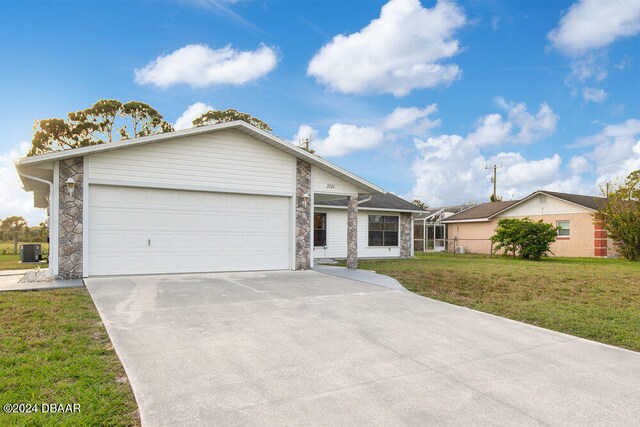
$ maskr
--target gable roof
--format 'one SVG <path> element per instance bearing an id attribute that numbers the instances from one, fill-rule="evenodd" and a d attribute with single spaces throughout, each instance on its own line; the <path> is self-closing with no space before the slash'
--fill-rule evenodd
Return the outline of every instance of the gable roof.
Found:
<path id="1" fill-rule="evenodd" d="M 499 213 L 504 211 L 518 202 L 518 200 L 514 201 L 509 201 L 491 202 L 479 204 L 464 210 L 445 219 L 441 222 L 459 221 L 487 220 Z"/>
<path id="2" fill-rule="evenodd" d="M 328 172 L 333 174 L 358 187 L 374 194 L 384 192 L 382 188 L 363 179 L 291 143 L 268 132 L 251 125 L 243 121 L 235 121 L 222 123 L 153 135 L 121 141 L 43 154 L 19 159 L 15 163 L 24 185 L 27 190 L 29 178 L 22 177 L 22 168 L 33 167 L 59 160 L 115 150 L 157 142 L 230 129 L 234 129 L 249 135 L 257 139 Z"/>
<path id="3" fill-rule="evenodd" d="M 418 215 L 416 219 L 421 220 L 428 220 L 440 215 L 444 218 L 468 209 L 477 205 L 473 203 L 465 203 L 460 205 L 454 205 L 439 207 L 430 207 L 422 213 Z"/>
<path id="4" fill-rule="evenodd" d="M 595 211 L 601 208 L 606 203 L 607 199 L 601 197 L 555 192 L 544 190 L 539 190 L 522 199 L 512 201 L 492 202 L 482 203 L 445 219 L 441 222 L 464 222 L 487 221 L 499 214 L 504 212 L 519 204 L 523 203 L 539 194 L 543 194 L 557 198 Z"/>
<path id="5" fill-rule="evenodd" d="M 603 207 L 606 203 L 608 199 L 606 198 L 593 196 L 581 195 L 567 193 L 553 192 L 544 190 L 536 193 L 542 193 L 557 197 L 558 198 L 590 209 L 597 210 Z"/>
<path id="6" fill-rule="evenodd" d="M 372 194 L 371 196 L 359 197 L 359 203 L 358 205 L 360 209 L 378 209 L 398 211 L 409 212 L 417 212 L 421 213 L 426 211 L 418 206 L 395 195 L 390 193 L 381 193 L 377 194 Z M 315 205 L 321 207 L 347 207 L 347 199 L 345 198 L 335 200 L 321 201 L 316 202 Z"/>

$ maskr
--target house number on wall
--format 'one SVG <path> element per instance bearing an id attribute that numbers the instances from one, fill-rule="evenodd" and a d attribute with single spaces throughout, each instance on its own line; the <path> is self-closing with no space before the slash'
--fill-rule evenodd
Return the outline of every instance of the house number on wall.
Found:
<path id="1" fill-rule="evenodd" d="M 336 188 L 335 187 L 335 184 L 326 184 L 327 186 L 327 188 L 332 189 Z"/>

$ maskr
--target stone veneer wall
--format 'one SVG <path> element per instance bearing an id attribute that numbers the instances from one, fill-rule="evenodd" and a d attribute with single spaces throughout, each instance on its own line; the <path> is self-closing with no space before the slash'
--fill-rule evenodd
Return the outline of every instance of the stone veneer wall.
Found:
<path id="1" fill-rule="evenodd" d="M 358 218 L 358 198 L 355 196 L 349 196 L 347 206 L 347 267 L 351 269 L 356 269 L 358 265 L 357 252 L 357 248 L 358 232 L 357 228 Z"/>
<path id="2" fill-rule="evenodd" d="M 60 161 L 59 166 L 59 236 L 58 275 L 65 279 L 73 279 L 82 278 L 83 258 L 83 174 L 84 165 L 83 158 L 79 157 Z M 66 185 L 66 180 L 71 177 L 76 183 L 71 196 Z"/>
<path id="3" fill-rule="evenodd" d="M 303 196 L 305 193 L 311 195 L 311 165 L 303 160 L 297 159 L 296 174 L 296 215 L 295 222 L 296 244 L 295 270 L 305 270 L 310 268 L 311 253 L 310 249 L 311 241 L 311 202 L 310 198 L 305 209 L 303 202 Z"/>
<path id="4" fill-rule="evenodd" d="M 400 254 L 400 258 L 409 258 L 412 256 L 411 251 L 411 223 L 412 214 L 408 213 L 400 213 L 400 234 L 399 238 Z"/>

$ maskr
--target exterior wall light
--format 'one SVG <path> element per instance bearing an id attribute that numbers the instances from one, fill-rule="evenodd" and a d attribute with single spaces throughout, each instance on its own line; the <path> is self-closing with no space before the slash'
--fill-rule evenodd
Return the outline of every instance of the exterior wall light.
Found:
<path id="1" fill-rule="evenodd" d="M 308 193 L 304 193 L 302 197 L 302 203 L 304 208 L 306 209 L 308 205 L 309 199 L 310 201 L 310 196 Z"/>
<path id="2" fill-rule="evenodd" d="M 72 195 L 74 189 L 76 184 L 75 180 L 71 177 L 69 177 L 65 182 L 66 186 L 70 196 Z"/>

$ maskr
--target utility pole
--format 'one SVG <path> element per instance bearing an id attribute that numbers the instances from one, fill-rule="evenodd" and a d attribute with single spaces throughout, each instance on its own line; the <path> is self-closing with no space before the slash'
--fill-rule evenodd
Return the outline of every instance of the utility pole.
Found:
<path id="1" fill-rule="evenodd" d="M 497 194 L 497 169 L 503 166 L 502 165 L 502 164 L 498 165 L 496 164 L 492 164 L 494 165 L 487 164 L 485 168 L 487 170 L 491 170 L 492 168 L 493 174 L 491 181 L 493 185 L 493 192 L 492 201 L 494 202 L 498 201 Z"/>

